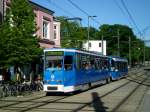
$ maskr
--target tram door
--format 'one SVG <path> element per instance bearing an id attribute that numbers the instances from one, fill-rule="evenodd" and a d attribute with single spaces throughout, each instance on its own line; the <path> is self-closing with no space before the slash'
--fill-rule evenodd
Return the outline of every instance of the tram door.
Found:
<path id="1" fill-rule="evenodd" d="M 68 86 L 73 85 L 74 79 L 74 72 L 73 59 L 73 54 L 71 53 L 65 53 L 64 60 L 64 86 Z"/>

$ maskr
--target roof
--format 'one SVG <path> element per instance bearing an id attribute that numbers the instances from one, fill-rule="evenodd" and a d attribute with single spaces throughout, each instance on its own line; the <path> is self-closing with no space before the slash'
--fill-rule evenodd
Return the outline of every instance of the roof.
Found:
<path id="1" fill-rule="evenodd" d="M 92 52 L 80 50 L 73 48 L 48 48 L 44 49 L 44 52 L 49 51 L 61 51 L 74 52 L 86 54 L 98 56 L 105 57 L 109 57 L 107 56 L 101 55 L 95 52 Z"/>
<path id="2" fill-rule="evenodd" d="M 39 4 L 34 2 L 31 0 L 28 1 L 32 4 L 30 5 L 32 5 L 39 8 L 44 10 L 48 13 L 53 14 L 55 12 Z"/>
<path id="3" fill-rule="evenodd" d="M 128 62 L 129 61 L 125 58 L 119 57 L 111 56 L 109 57 L 113 59 L 111 60 L 118 61 Z"/>

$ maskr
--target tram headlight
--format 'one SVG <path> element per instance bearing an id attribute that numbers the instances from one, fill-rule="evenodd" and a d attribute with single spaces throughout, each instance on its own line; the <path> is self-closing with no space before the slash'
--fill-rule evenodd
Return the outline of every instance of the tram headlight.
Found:
<path id="1" fill-rule="evenodd" d="M 115 69 L 115 72 L 118 72 L 118 69 Z"/>
<path id="2" fill-rule="evenodd" d="M 111 71 L 115 71 L 115 68 L 113 67 L 111 67 Z"/>

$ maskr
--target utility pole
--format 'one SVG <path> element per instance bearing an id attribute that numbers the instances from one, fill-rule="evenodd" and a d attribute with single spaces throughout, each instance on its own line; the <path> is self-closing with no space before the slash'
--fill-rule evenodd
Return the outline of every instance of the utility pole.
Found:
<path id="1" fill-rule="evenodd" d="M 88 38 L 88 43 L 87 41 L 88 48 L 88 52 L 89 50 L 89 34 L 90 30 L 89 23 L 89 19 L 90 17 L 88 15 L 88 36 L 87 34 Z"/>
<path id="2" fill-rule="evenodd" d="M 117 39 L 117 56 L 120 56 L 120 31 L 121 30 L 117 29 L 117 35 L 112 37 L 118 38 Z"/>
<path id="3" fill-rule="evenodd" d="M 88 45 L 88 52 L 89 50 L 89 43 L 90 33 L 89 35 L 90 31 L 89 19 L 95 17 L 98 17 L 96 16 L 88 16 L 88 36 L 87 34 L 88 38 L 88 43 L 87 41 Z"/>
<path id="4" fill-rule="evenodd" d="M 119 57 L 120 55 L 120 33 L 119 32 L 120 30 L 118 28 L 117 32 L 117 36 L 118 44 L 118 53 L 117 53 Z"/>
<path id="5" fill-rule="evenodd" d="M 143 62 L 144 60 L 143 64 L 145 65 L 145 40 L 144 43 L 144 59 Z"/>
<path id="6" fill-rule="evenodd" d="M 143 62 L 144 60 L 143 64 L 145 65 L 145 35 L 146 31 L 150 28 L 150 25 L 146 27 L 143 29 L 143 35 L 142 33 L 144 44 L 143 49 L 144 55 L 143 53 L 144 57 L 143 55 Z"/>
<path id="7" fill-rule="evenodd" d="M 102 44 L 102 55 L 104 55 L 103 46 L 103 35 L 101 36 Z"/>
<path id="8" fill-rule="evenodd" d="M 131 69 L 131 63 L 132 65 L 131 60 L 131 37 L 129 35 L 129 65 Z"/>

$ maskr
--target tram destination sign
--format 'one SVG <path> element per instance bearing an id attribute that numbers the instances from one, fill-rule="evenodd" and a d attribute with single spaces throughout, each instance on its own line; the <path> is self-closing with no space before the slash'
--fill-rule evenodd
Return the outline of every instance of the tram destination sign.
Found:
<path id="1" fill-rule="evenodd" d="M 63 56 L 64 52 L 62 51 L 49 51 L 45 52 L 46 56 Z"/>

